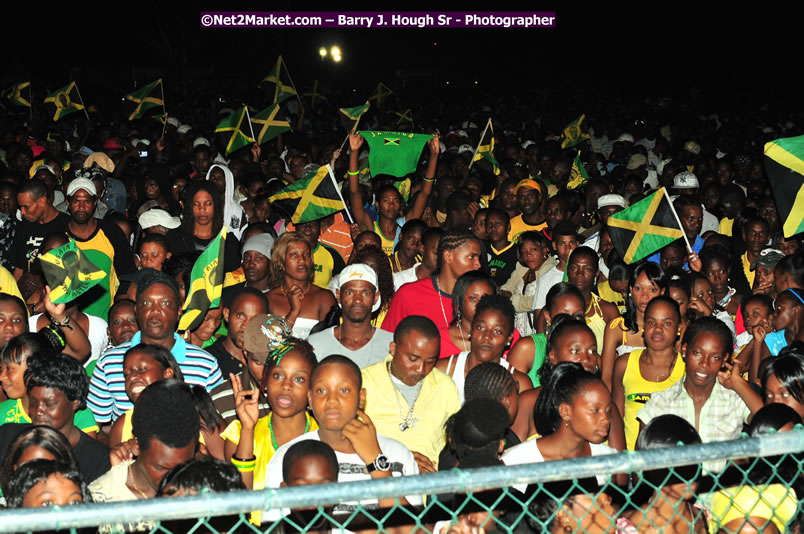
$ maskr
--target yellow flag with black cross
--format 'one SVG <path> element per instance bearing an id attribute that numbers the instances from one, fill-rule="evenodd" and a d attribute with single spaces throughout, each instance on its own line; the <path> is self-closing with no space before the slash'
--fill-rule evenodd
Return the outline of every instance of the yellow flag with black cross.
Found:
<path id="1" fill-rule="evenodd" d="M 804 136 L 788 138 L 781 138 L 765 144 L 764 151 L 764 162 L 776 204 L 782 224 L 782 228 L 785 238 L 804 232 Z"/>
<path id="2" fill-rule="evenodd" d="M 217 237 L 208 245 L 195 262 L 191 270 L 190 283 L 185 301 L 182 307 L 182 313 L 178 327 L 179 331 L 193 330 L 201 324 L 208 310 L 219 306 L 225 277 L 224 260 L 226 233 L 226 226 L 223 226 Z"/>
<path id="3" fill-rule="evenodd" d="M 654 253 L 668 244 L 683 237 L 683 231 L 679 223 L 673 207 L 664 189 L 662 187 L 651 195 L 637 202 L 624 210 L 610 216 L 607 223 L 610 235 L 615 248 L 627 264 L 631 264 Z"/>
<path id="4" fill-rule="evenodd" d="M 77 245 L 74 240 L 70 240 L 67 244 L 52 250 L 38 257 L 46 280 L 51 289 L 50 296 L 52 302 L 56 304 L 70 302 L 84 293 L 99 283 L 108 276 L 107 272 L 101 269 L 91 262 Z"/>
<path id="5" fill-rule="evenodd" d="M 69 84 L 51 93 L 50 92 L 44 100 L 44 103 L 54 106 L 53 120 L 57 121 L 70 114 L 84 109 L 84 105 L 78 92 L 76 83 L 74 81 Z"/>

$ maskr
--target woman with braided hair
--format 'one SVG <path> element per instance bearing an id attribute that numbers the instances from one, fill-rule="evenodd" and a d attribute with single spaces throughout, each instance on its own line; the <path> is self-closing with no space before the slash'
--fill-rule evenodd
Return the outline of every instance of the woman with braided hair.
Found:
<path id="1" fill-rule="evenodd" d="M 468 271 L 480 269 L 485 257 L 482 243 L 474 234 L 463 230 L 449 230 L 441 239 L 438 246 L 436 270 L 430 277 L 406 284 L 400 288 L 395 297 L 382 325 L 382 329 L 393 332 L 403 318 L 412 315 L 420 315 L 430 318 L 440 330 L 446 329 L 453 319 L 452 294 L 457 279 Z"/>

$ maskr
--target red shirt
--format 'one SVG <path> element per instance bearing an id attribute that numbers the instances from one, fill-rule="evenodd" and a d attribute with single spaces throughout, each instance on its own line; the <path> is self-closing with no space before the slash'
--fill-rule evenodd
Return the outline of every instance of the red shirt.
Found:
<path id="1" fill-rule="evenodd" d="M 410 315 L 418 315 L 430 318 L 439 330 L 444 330 L 453 319 L 452 295 L 445 293 L 436 290 L 433 276 L 403 285 L 395 294 L 392 300 L 390 308 L 382 324 L 382 329 L 393 333 L 401 320 Z"/>

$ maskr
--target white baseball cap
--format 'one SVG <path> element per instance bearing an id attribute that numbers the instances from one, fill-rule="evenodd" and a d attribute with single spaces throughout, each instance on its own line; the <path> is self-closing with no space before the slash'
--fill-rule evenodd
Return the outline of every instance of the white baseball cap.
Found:
<path id="1" fill-rule="evenodd" d="M 97 191 L 94 183 L 91 179 L 85 178 L 74 178 L 69 184 L 67 189 L 66 196 L 70 197 L 79 190 L 84 190 L 94 196 L 97 196 Z"/>
<path id="2" fill-rule="evenodd" d="M 165 210 L 157 208 L 152 208 L 142 213 L 138 219 L 141 228 L 146 229 L 155 226 L 162 226 L 168 229 L 174 229 L 180 226 L 181 223 L 178 217 L 173 217 Z"/>
<path id="3" fill-rule="evenodd" d="M 368 282 L 374 286 L 375 290 L 378 288 L 377 275 L 373 268 L 365 264 L 358 263 L 349 265 L 342 270 L 338 278 L 339 287 L 342 291 L 344 284 L 355 280 Z M 381 305 L 381 299 L 377 299 L 372 308 L 372 312 L 377 311 Z"/>

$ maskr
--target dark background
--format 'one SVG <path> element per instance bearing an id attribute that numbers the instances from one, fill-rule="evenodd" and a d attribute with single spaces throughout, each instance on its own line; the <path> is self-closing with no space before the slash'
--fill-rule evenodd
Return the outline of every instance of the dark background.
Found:
<path id="1" fill-rule="evenodd" d="M 802 39 L 795 29 L 800 16 L 775 6 L 764 11 L 725 10 L 705 12 L 697 4 L 683 5 L 666 2 L 643 2 L 635 6 L 604 5 L 588 8 L 569 3 L 528 5 L 533 11 L 556 11 L 557 29 L 359 29 L 269 30 L 200 28 L 200 10 L 306 11 L 315 9 L 338 10 L 338 4 L 313 8 L 290 2 L 198 3 L 115 2 L 93 7 L 75 2 L 37 6 L 32 2 L 4 6 L 3 27 L 7 48 L 1 78 L 3 87 L 24 79 L 32 79 L 35 91 L 51 90 L 77 79 L 87 104 L 112 96 L 118 98 L 136 86 L 162 76 L 168 89 L 184 96 L 205 88 L 229 96 L 255 86 L 268 72 L 281 52 L 300 91 L 308 90 L 313 81 L 365 95 L 380 81 L 421 97 L 449 98 L 458 95 L 525 95 L 548 91 L 578 91 L 627 97 L 672 96 L 702 90 L 714 103 L 730 100 L 737 106 L 746 96 L 798 106 L 803 71 L 800 58 Z M 344 60 L 336 65 L 318 58 L 319 46 L 340 45 Z M 415 9 L 408 4 L 376 3 L 349 9 Z M 430 9 L 453 10 L 470 8 L 441 4 Z M 486 2 L 479 10 L 506 10 Z"/>

